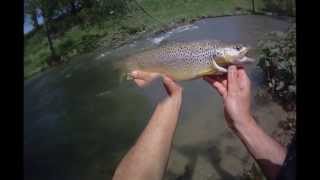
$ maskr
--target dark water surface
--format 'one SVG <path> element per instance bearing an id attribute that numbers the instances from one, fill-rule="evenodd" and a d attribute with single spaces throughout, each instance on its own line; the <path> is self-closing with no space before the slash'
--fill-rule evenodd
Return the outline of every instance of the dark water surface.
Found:
<path id="1" fill-rule="evenodd" d="M 25 179 L 40 180 L 50 180 L 57 179 L 61 180 L 96 179 L 110 179 L 116 164 L 134 142 L 145 126 L 157 101 L 164 96 L 164 90 L 161 83 L 157 82 L 142 90 L 134 86 L 132 82 L 119 82 L 119 73 L 112 68 L 111 63 L 115 60 L 144 48 L 154 47 L 160 44 L 175 41 L 187 41 L 207 39 L 217 39 L 229 42 L 245 43 L 254 47 L 263 34 L 272 31 L 285 31 L 288 27 L 288 21 L 264 16 L 238 16 L 215 18 L 198 21 L 191 25 L 178 28 L 167 33 L 143 39 L 111 51 L 101 51 L 77 57 L 67 65 L 49 70 L 25 82 L 24 87 L 24 167 Z M 182 178 L 187 179 L 236 179 L 244 166 L 249 163 L 250 159 L 241 143 L 225 128 L 221 100 L 217 93 L 201 80 L 194 80 L 180 83 L 184 88 L 184 96 L 182 110 L 179 123 L 174 141 L 174 147 L 171 155 L 166 179 L 173 179 Z M 272 102 L 259 104 L 254 101 L 254 112 L 261 120 L 261 124 L 270 132 L 276 128 L 276 124 L 283 116 L 284 112 Z M 254 94 L 261 83 L 261 73 L 255 65 L 247 67 L 252 81 Z M 253 51 L 252 56 L 257 56 Z"/>

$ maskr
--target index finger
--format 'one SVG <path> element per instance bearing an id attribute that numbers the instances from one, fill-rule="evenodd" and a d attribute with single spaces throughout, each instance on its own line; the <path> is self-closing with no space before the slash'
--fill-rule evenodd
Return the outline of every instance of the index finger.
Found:
<path id="1" fill-rule="evenodd" d="M 151 81 L 156 78 L 160 76 L 158 73 L 154 73 L 141 71 L 139 70 L 135 70 L 135 71 L 130 72 L 132 73 L 128 73 L 135 79 L 139 79 L 147 81 Z"/>
<path id="2" fill-rule="evenodd" d="M 250 88 L 250 80 L 245 70 L 246 69 L 241 68 L 243 69 L 239 69 L 238 74 L 239 82 L 239 86 L 241 89 L 248 88 L 246 89 Z"/>
<path id="3" fill-rule="evenodd" d="M 163 76 L 163 83 L 166 90 L 169 95 L 172 95 L 177 93 L 181 93 L 182 91 L 182 87 L 180 86 L 170 78 L 164 75 Z"/>
<path id="4" fill-rule="evenodd" d="M 128 74 L 132 77 L 134 81 L 139 87 L 143 87 L 147 85 L 152 81 L 161 75 L 157 74 L 159 73 L 153 73 L 147 72 L 136 70 Z"/>
<path id="5" fill-rule="evenodd" d="M 223 83 L 223 81 L 220 81 L 213 77 L 207 76 L 205 76 L 204 79 L 206 81 L 212 86 L 216 89 L 221 96 L 225 97 L 227 94 L 226 86 Z"/>
<path id="6" fill-rule="evenodd" d="M 228 78 L 227 76 L 228 80 L 227 87 L 228 95 L 230 92 L 230 94 L 234 93 L 238 90 L 237 73 L 237 69 L 235 65 L 232 65 L 228 67 Z"/>

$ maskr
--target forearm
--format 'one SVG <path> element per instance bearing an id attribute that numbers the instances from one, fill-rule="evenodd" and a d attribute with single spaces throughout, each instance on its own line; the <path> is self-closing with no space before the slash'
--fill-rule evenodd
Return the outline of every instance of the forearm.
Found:
<path id="1" fill-rule="evenodd" d="M 265 175 L 270 179 L 275 179 L 285 159 L 286 155 L 286 148 L 284 147 L 272 138 L 265 133 L 256 123 L 252 117 L 250 117 L 246 124 L 238 124 L 235 128 L 236 133 L 247 148 L 250 153 L 258 163 Z"/>
<path id="2" fill-rule="evenodd" d="M 171 99 L 167 99 L 159 104 L 158 104 L 154 113 L 147 126 L 135 144 L 128 153 L 123 159 L 119 165 L 116 171 L 113 180 L 131 179 L 140 179 L 138 180 L 149 179 L 155 180 L 157 179 L 161 180 L 165 171 L 171 147 L 172 141 L 176 127 L 181 103 L 181 97 Z"/>

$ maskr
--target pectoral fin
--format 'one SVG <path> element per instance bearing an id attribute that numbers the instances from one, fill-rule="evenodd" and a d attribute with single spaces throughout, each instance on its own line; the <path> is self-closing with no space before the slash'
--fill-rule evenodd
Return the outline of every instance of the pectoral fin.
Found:
<path id="1" fill-rule="evenodd" d="M 227 73 L 227 69 L 224 69 L 226 68 L 219 66 L 214 60 L 213 62 L 213 69 L 216 69 L 217 73 L 218 74 L 222 74 Z"/>
<path id="2" fill-rule="evenodd" d="M 216 73 L 217 71 L 214 69 L 206 69 L 204 70 L 199 72 L 199 76 L 203 76 L 212 75 Z"/>

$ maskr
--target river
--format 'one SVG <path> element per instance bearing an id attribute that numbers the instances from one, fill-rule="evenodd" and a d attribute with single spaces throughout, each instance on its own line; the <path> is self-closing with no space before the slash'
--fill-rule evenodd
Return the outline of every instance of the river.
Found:
<path id="1" fill-rule="evenodd" d="M 119 73 L 112 68 L 112 63 L 126 56 L 146 48 L 155 47 L 165 43 L 209 39 L 217 39 L 222 41 L 243 43 L 255 47 L 265 33 L 273 31 L 285 31 L 289 25 L 288 20 L 264 16 L 253 16 L 235 16 L 212 18 L 197 21 L 190 25 L 182 26 L 165 33 L 143 38 L 119 48 L 111 50 L 101 49 L 89 54 L 79 56 L 65 65 L 48 70 L 24 82 L 24 179 L 40 180 L 44 179 L 49 180 L 58 179 L 62 180 L 111 179 L 114 169 L 121 158 L 128 150 L 146 125 L 156 104 L 165 94 L 164 89 L 159 81 L 143 89 L 139 89 L 130 81 L 119 81 Z M 174 139 L 172 151 L 170 157 L 166 179 L 238 179 L 244 167 L 248 166 L 252 161 L 245 148 L 235 136 L 227 129 L 223 118 L 222 101 L 217 92 L 207 85 L 202 79 L 179 83 L 184 87 L 182 109 L 180 119 Z M 272 133 L 277 127 L 278 122 L 285 118 L 285 112 L 275 103 L 271 100 L 258 101 L 255 95 L 262 82 L 261 70 L 254 64 L 247 67 L 252 84 L 252 94 L 253 111 L 259 123 L 268 133 Z M 251 56 L 256 57 L 257 53 L 253 51 Z"/>

